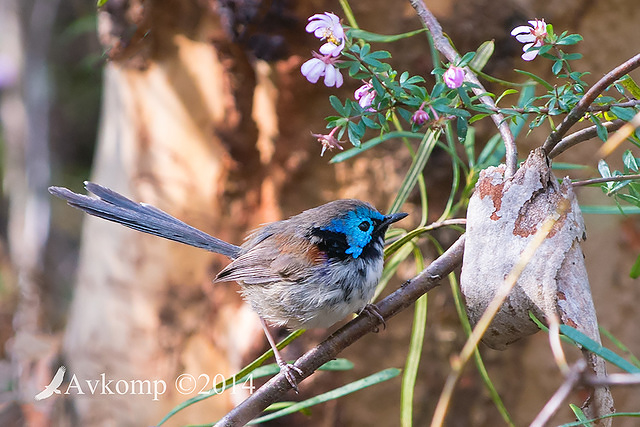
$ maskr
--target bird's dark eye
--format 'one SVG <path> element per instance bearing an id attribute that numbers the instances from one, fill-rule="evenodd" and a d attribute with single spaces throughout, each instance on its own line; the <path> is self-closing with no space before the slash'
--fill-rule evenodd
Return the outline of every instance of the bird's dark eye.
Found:
<path id="1" fill-rule="evenodd" d="M 364 231 L 368 231 L 371 225 L 369 221 L 364 221 L 360 223 L 359 226 L 358 226 L 360 230 Z"/>

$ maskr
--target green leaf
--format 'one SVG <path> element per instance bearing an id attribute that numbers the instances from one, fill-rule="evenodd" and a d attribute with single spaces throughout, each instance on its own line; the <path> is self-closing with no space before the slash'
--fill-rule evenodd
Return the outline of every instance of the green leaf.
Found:
<path id="1" fill-rule="evenodd" d="M 599 172 L 603 178 L 608 178 L 612 176 L 610 169 L 608 165 L 605 160 L 601 159 L 598 163 L 597 167 Z"/>
<path id="2" fill-rule="evenodd" d="M 578 164 L 565 162 L 553 162 L 552 165 L 552 169 L 560 171 L 561 170 L 581 170 L 588 169 L 591 167 L 582 164 Z"/>
<path id="3" fill-rule="evenodd" d="M 632 150 L 626 150 L 623 154 L 622 158 L 623 160 L 624 165 L 631 171 L 635 173 L 638 172 L 639 168 L 637 161 L 637 160 L 633 155 L 631 151 Z"/>
<path id="4" fill-rule="evenodd" d="M 607 129 L 603 126 L 601 121 L 597 116 L 593 115 L 590 116 L 591 121 L 595 124 L 598 137 L 604 142 L 606 142 L 608 138 L 608 133 Z"/>
<path id="5" fill-rule="evenodd" d="M 353 38 L 360 39 L 369 42 L 377 42 L 386 43 L 395 41 L 410 37 L 421 33 L 427 30 L 423 28 L 405 33 L 394 35 L 383 35 L 370 32 L 359 29 L 351 28 L 347 30 L 349 35 Z"/>
<path id="6" fill-rule="evenodd" d="M 631 350 L 612 334 L 602 326 L 599 326 L 598 328 L 601 334 L 611 341 L 612 343 L 628 357 L 635 366 L 640 367 L 640 361 L 631 351 Z"/>
<path id="7" fill-rule="evenodd" d="M 340 100 L 337 96 L 333 95 L 329 96 L 329 101 L 331 105 L 341 117 L 346 117 L 345 113 L 345 109 L 342 104 Z"/>
<path id="8" fill-rule="evenodd" d="M 556 44 L 561 45 L 572 45 L 577 43 L 583 40 L 582 36 L 578 34 L 573 34 L 563 37 L 561 37 L 556 43 Z"/>
<path id="9" fill-rule="evenodd" d="M 630 195 L 620 193 L 616 196 L 634 206 L 639 207 L 640 207 L 640 198 L 635 197 Z"/>
<path id="10" fill-rule="evenodd" d="M 279 411 L 254 419 L 248 424 L 251 425 L 261 423 L 285 416 L 324 402 L 336 399 L 360 390 L 393 378 L 399 375 L 401 371 L 396 368 L 389 368 L 374 374 L 333 390 L 299 402 Z"/>
<path id="11" fill-rule="evenodd" d="M 514 71 L 529 77 L 546 88 L 547 90 L 551 91 L 554 89 L 552 85 L 548 83 L 542 78 L 532 73 L 526 71 L 515 69 Z"/>
<path id="12" fill-rule="evenodd" d="M 413 417 L 413 407 L 415 386 L 424 340 L 426 330 L 427 312 L 427 294 L 420 297 L 415 303 L 414 316 L 410 344 L 401 385 L 401 409 L 400 409 L 401 426 L 411 426 Z M 424 261 L 418 248 L 414 251 L 416 264 L 418 272 L 422 271 L 424 267 Z"/>
<path id="13" fill-rule="evenodd" d="M 384 134 L 378 137 L 374 138 L 362 143 L 359 147 L 346 150 L 335 155 L 330 161 L 330 163 L 338 163 L 351 158 L 385 141 L 396 138 L 423 138 L 425 134 L 405 131 L 392 131 Z"/>
<path id="14" fill-rule="evenodd" d="M 627 215 L 636 214 L 640 214 L 640 208 L 635 206 L 627 206 L 621 207 L 606 205 L 581 205 L 580 208 L 583 214 L 593 214 L 616 215 L 623 214 Z"/>
<path id="15" fill-rule="evenodd" d="M 562 69 L 563 64 L 562 60 L 558 60 L 556 61 L 555 61 L 552 67 L 552 71 L 554 75 L 558 75 Z"/>
<path id="16" fill-rule="evenodd" d="M 498 104 L 503 97 L 511 94 L 518 93 L 518 91 L 514 89 L 507 89 L 496 99 L 495 103 Z"/>
<path id="17" fill-rule="evenodd" d="M 609 349 L 604 347 L 600 344 L 585 335 L 576 329 L 567 325 L 561 324 L 560 327 L 560 332 L 587 350 L 601 357 L 605 360 L 617 366 L 621 369 L 629 373 L 640 373 L 640 368 L 632 364 Z"/>
<path id="18" fill-rule="evenodd" d="M 629 276 L 633 279 L 637 279 L 640 275 L 640 255 L 639 255 L 636 260 L 630 271 Z"/>
<path id="19" fill-rule="evenodd" d="M 457 135 L 459 142 L 464 143 L 464 142 L 466 138 L 468 127 L 468 123 L 466 118 L 462 117 L 458 117 L 456 123 L 457 131 Z"/>
<path id="20" fill-rule="evenodd" d="M 560 425 L 559 427 L 591 427 L 591 423 L 593 423 L 603 419 L 621 417 L 640 417 L 640 412 L 615 412 L 617 413 L 612 413 L 601 416 L 597 418 L 592 419 L 588 419 L 584 420 L 580 419 L 579 421 Z"/>
<path id="21" fill-rule="evenodd" d="M 476 54 L 473 58 L 469 63 L 469 67 L 475 70 L 480 71 L 484 68 L 493 54 L 495 46 L 494 40 L 489 40 L 491 41 L 486 41 L 480 45 L 480 47 L 476 50 Z"/>
<path id="22" fill-rule="evenodd" d="M 630 75 L 626 74 L 626 75 L 619 79 L 618 81 L 635 99 L 640 99 L 640 88 Z"/>
<path id="23" fill-rule="evenodd" d="M 389 58 L 391 57 L 391 53 L 387 51 L 381 50 L 379 51 L 375 51 L 366 56 L 368 57 L 366 58 L 384 59 Z"/>
<path id="24" fill-rule="evenodd" d="M 612 106 L 610 110 L 612 114 L 613 114 L 620 119 L 627 121 L 631 121 L 636 114 L 636 112 L 633 108 L 624 107 Z"/>
<path id="25" fill-rule="evenodd" d="M 110 0 L 97 0 L 97 6 L 98 8 L 103 6 Z"/>
<path id="26" fill-rule="evenodd" d="M 475 52 L 466 52 L 460 59 L 457 63 L 457 66 L 462 67 L 463 67 L 467 66 L 470 61 L 474 58 L 475 54 Z"/>
<path id="27" fill-rule="evenodd" d="M 404 203 L 413 189 L 427 162 L 440 136 L 441 132 L 440 130 L 433 130 L 429 129 L 425 134 L 414 158 L 413 162 L 398 191 L 395 199 L 389 211 L 392 212 L 398 212 L 400 208 Z"/>
<path id="28" fill-rule="evenodd" d="M 582 58 L 583 56 L 582 54 L 578 53 L 573 53 L 569 54 L 565 54 L 562 58 L 566 61 L 578 60 Z"/>

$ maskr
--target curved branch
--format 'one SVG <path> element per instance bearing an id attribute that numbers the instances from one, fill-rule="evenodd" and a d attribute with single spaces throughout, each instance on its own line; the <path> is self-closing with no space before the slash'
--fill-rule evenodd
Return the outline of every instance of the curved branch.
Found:
<path id="1" fill-rule="evenodd" d="M 449 40 L 443 33 L 442 28 L 435 17 L 426 6 L 422 0 L 408 0 L 415 10 L 425 26 L 430 32 L 437 50 L 443 54 L 450 62 L 456 63 L 461 57 L 451 44 Z M 504 142 L 506 151 L 505 160 L 506 166 L 505 177 L 510 177 L 515 173 L 517 166 L 517 149 L 513 135 L 505 118 L 501 113 L 495 113 L 490 116 L 495 124 Z M 469 67 L 465 67 L 465 80 L 475 85 L 473 92 L 477 95 L 481 95 L 478 99 L 490 109 L 494 111 L 498 110 L 492 98 L 483 94 L 487 92 L 475 74 Z"/>
<path id="2" fill-rule="evenodd" d="M 377 304 L 377 309 L 383 319 L 387 320 L 413 304 L 418 298 L 438 285 L 443 278 L 454 270 L 462 261 L 465 237 L 463 234 L 452 246 L 418 275 Z M 374 316 L 360 315 L 355 318 L 297 360 L 294 364 L 304 372 L 301 380 L 309 376 L 323 364 L 335 358 L 338 353 L 365 335 L 376 329 L 382 320 Z M 231 411 L 216 424 L 217 427 L 244 425 L 257 416 L 267 407 L 278 399 L 292 387 L 281 372 L 272 378 L 243 402 Z"/>
<path id="3" fill-rule="evenodd" d="M 564 138 L 557 143 L 553 149 L 549 152 L 548 157 L 552 159 L 573 146 L 577 145 L 578 143 L 586 141 L 597 136 L 597 126 L 594 125 L 575 132 Z M 602 124 L 607 130 L 609 132 L 615 131 L 622 127 L 626 122 L 623 120 L 617 119 L 609 122 L 603 122 Z"/>
<path id="4" fill-rule="evenodd" d="M 605 91 L 611 84 L 640 65 L 640 54 L 637 54 L 617 67 L 612 70 L 604 76 L 594 85 L 590 88 L 571 111 L 560 124 L 557 129 L 550 134 L 543 146 L 545 152 L 550 153 L 572 126 L 580 120 L 587 111 L 589 107 L 601 93 Z"/>

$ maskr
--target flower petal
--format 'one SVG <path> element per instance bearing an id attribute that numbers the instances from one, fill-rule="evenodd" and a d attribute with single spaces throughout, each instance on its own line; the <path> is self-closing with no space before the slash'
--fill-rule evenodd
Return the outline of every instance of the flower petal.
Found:
<path id="1" fill-rule="evenodd" d="M 341 54 L 342 48 L 330 42 L 327 42 L 320 47 L 319 52 L 325 55 L 337 56 Z"/>
<path id="2" fill-rule="evenodd" d="M 526 61 L 530 61 L 534 59 L 538 54 L 538 51 L 536 50 L 532 51 L 528 51 L 522 54 L 522 59 Z"/>
<path id="3" fill-rule="evenodd" d="M 342 86 L 343 82 L 343 77 L 339 69 L 335 68 L 336 78 L 336 82 L 335 86 L 336 88 L 340 88 Z"/>
<path id="4" fill-rule="evenodd" d="M 511 31 L 511 35 L 514 36 L 521 33 L 530 33 L 532 28 L 528 26 L 518 26 Z"/>
<path id="5" fill-rule="evenodd" d="M 301 69 L 301 73 L 306 77 L 309 82 L 313 83 L 317 83 L 320 77 L 325 74 L 325 70 L 326 64 L 318 58 L 313 58 L 302 64 Z"/>
<path id="6" fill-rule="evenodd" d="M 325 68 L 325 74 L 324 83 L 327 87 L 331 87 L 335 85 L 336 83 L 336 71 L 337 71 L 333 66 L 329 65 Z"/>
<path id="7" fill-rule="evenodd" d="M 537 39 L 536 38 L 533 34 L 529 33 L 525 34 L 520 34 L 515 36 L 516 40 L 522 43 L 526 43 L 535 41 Z"/>

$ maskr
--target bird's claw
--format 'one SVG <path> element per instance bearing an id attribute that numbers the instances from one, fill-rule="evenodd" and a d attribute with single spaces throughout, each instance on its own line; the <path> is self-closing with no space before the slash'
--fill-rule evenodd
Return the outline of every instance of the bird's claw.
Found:
<path id="1" fill-rule="evenodd" d="M 384 318 L 376 306 L 372 304 L 368 304 L 363 308 L 362 312 L 364 313 L 365 312 L 372 316 L 378 320 L 381 325 L 382 323 L 383 330 L 386 329 L 386 322 Z M 374 332 L 378 334 L 379 330 L 378 326 L 375 326 Z"/>
<path id="2" fill-rule="evenodd" d="M 282 363 L 278 362 L 279 367 L 281 372 L 282 372 L 294 391 L 298 394 L 298 388 L 297 386 L 298 382 L 293 373 L 294 371 L 301 376 L 303 376 L 303 371 L 295 365 L 286 363 L 287 362 L 282 361 Z"/>

